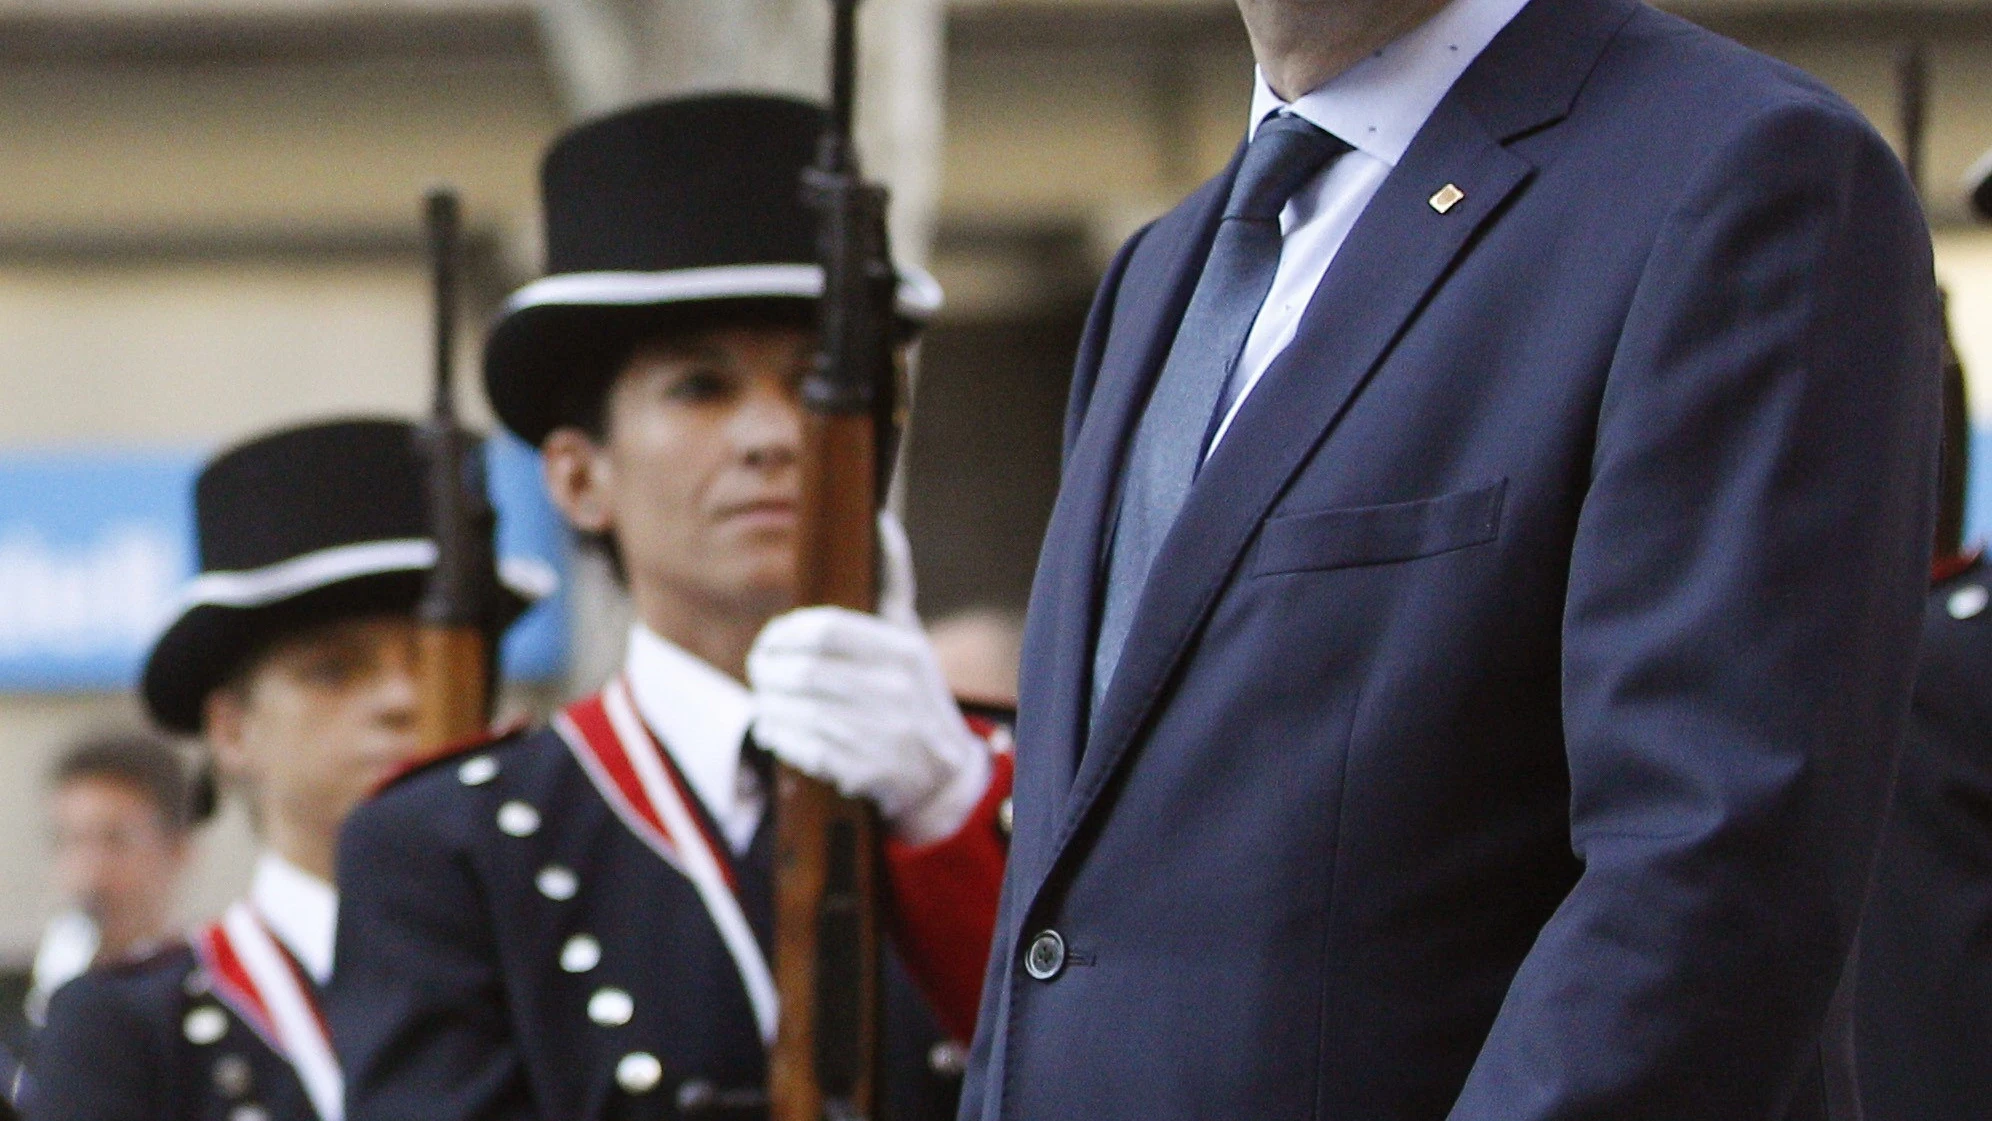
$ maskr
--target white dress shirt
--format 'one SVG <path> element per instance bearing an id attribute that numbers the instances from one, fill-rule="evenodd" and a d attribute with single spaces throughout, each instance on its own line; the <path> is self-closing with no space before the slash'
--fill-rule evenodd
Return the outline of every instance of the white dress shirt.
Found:
<path id="1" fill-rule="evenodd" d="M 759 825 L 767 799 L 752 771 L 741 766 L 741 751 L 753 717 L 752 696 L 743 684 L 639 624 L 631 629 L 624 669 L 638 714 L 668 752 L 694 793 L 707 808 L 735 853 L 746 851 Z"/>
<path id="2" fill-rule="evenodd" d="M 263 922 L 321 989 L 329 982 L 333 972 L 337 906 L 337 895 L 332 885 L 267 850 L 256 861 L 249 892 L 250 903 Z"/>
<path id="3" fill-rule="evenodd" d="M 1292 103 L 1282 101 L 1259 72 L 1256 78 L 1248 136 L 1273 112 L 1284 109 L 1333 134 L 1354 148 L 1297 191 L 1281 214 L 1283 245 L 1275 279 L 1249 333 L 1233 376 L 1233 403 L 1205 455 L 1225 436 L 1246 398 L 1293 339 L 1302 315 L 1353 226 L 1435 109 L 1466 68 L 1525 5 L 1526 0 L 1454 0 L 1430 20 Z"/>

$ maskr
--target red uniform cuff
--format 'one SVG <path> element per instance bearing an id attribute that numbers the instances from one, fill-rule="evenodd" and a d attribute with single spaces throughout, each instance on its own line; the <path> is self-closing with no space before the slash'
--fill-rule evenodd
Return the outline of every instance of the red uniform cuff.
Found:
<path id="1" fill-rule="evenodd" d="M 886 842 L 887 864 L 894 895 L 893 925 L 899 951 L 945 1028 L 956 1040 L 969 1041 L 974 1031 L 1007 853 L 1007 806 L 1012 788 L 1013 758 L 1006 750 L 993 754 L 990 784 L 966 822 L 954 835 L 929 845 L 913 846 L 892 838 Z"/>

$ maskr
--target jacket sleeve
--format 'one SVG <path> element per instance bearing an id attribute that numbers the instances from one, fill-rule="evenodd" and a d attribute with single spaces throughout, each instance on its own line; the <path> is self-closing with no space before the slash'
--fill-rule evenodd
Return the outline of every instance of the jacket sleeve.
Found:
<path id="1" fill-rule="evenodd" d="M 45 1027 L 35 1038 L 21 1107 L 24 1116 L 32 1121 L 157 1121 L 171 1112 L 165 1073 L 172 1063 L 171 1042 L 114 979 L 91 972 L 59 989 L 49 1003 Z"/>
<path id="2" fill-rule="evenodd" d="M 1931 536 L 1939 407 L 1937 315 L 1928 232 L 1896 158 L 1852 112 L 1821 95 L 1795 96 L 1721 138 L 1663 225 L 1634 296 L 1601 403 L 1591 475 L 1578 517 L 1564 616 L 1563 717 L 1570 779 L 1571 842 L 1584 870 L 1520 967 L 1451 1117 L 1456 1121 L 1747 1120 L 1781 1117 L 1820 1052 L 1821 1029 L 1856 933 L 1908 705 Z"/>
<path id="3" fill-rule="evenodd" d="M 346 1079 L 348 1121 L 508 1121 L 533 1117 L 522 1058 L 512 1033 L 491 918 L 465 843 L 451 836 L 452 806 L 432 804 L 434 792 L 413 783 L 389 790 L 354 813 L 342 831 L 337 874 L 340 895 L 334 977 L 325 994 L 324 1011 Z"/>

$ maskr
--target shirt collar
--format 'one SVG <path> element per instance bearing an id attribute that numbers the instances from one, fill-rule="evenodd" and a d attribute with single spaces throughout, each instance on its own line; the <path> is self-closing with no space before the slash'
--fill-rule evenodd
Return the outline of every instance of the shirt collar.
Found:
<path id="1" fill-rule="evenodd" d="M 632 627 L 624 668 L 638 714 L 671 754 L 685 778 L 716 819 L 727 821 L 738 798 L 738 777 L 741 749 L 753 718 L 752 696 L 741 683 L 640 624 Z"/>
<path id="2" fill-rule="evenodd" d="M 333 886 L 273 853 L 265 850 L 256 862 L 248 896 L 258 915 L 319 986 L 327 985 L 332 974 L 338 898 Z"/>
<path id="3" fill-rule="evenodd" d="M 1524 0 L 1453 0 L 1437 15 L 1292 103 L 1283 102 L 1267 83 L 1262 71 L 1256 73 L 1249 137 L 1272 112 L 1285 108 L 1389 166 L 1394 168 L 1442 99 L 1477 56 L 1528 2 Z"/>

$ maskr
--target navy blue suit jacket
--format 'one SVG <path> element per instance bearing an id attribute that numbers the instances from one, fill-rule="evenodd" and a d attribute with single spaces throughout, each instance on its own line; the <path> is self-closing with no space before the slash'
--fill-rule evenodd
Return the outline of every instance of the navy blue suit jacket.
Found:
<path id="1" fill-rule="evenodd" d="M 963 1118 L 1729 1121 L 1857 1111 L 1829 1008 L 1847 1025 L 1844 977 L 1905 716 L 1927 571 L 1938 431 L 1938 340 L 1928 232 L 1896 159 L 1852 109 L 1808 77 L 1630 0 L 1533 0 L 1451 90 L 1358 221 L 1285 351 L 1204 467 L 1141 595 L 1119 670 L 1089 731 L 1089 673 L 1104 533 L 1127 440 L 1197 278 L 1231 168 L 1127 245 L 1102 284 L 1076 366 L 1062 485 L 1038 569 L 1027 629 L 1011 856 Z M 1045 929 L 1067 948 L 1050 980 L 1031 977 L 1023 959 Z M 1442 215 L 1427 200 L 1450 182 L 1464 198 Z"/>

